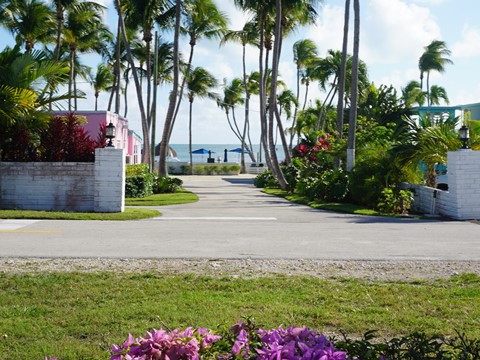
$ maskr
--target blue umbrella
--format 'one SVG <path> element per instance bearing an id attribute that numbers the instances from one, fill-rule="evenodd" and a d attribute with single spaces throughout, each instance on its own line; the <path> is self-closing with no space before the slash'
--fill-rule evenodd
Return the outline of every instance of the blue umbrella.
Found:
<path id="1" fill-rule="evenodd" d="M 192 154 L 208 154 L 209 152 L 209 150 L 202 148 L 192 151 Z"/>
<path id="2" fill-rule="evenodd" d="M 229 150 L 229 152 L 240 153 L 242 152 L 242 149 L 240 148 L 234 148 L 236 149 Z M 246 149 L 244 149 L 244 153 L 248 154 L 248 150 Z"/>

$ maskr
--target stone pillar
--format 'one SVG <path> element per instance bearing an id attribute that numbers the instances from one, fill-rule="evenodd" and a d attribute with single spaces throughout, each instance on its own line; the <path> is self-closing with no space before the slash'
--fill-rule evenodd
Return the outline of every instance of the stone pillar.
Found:
<path id="1" fill-rule="evenodd" d="M 463 220 L 472 219 L 480 219 L 480 151 L 464 150 L 453 152 L 448 152 L 447 156 L 448 172 L 448 207 L 445 214 L 455 219 Z"/>
<path id="2" fill-rule="evenodd" d="M 100 148 L 95 149 L 95 170 L 94 193 L 94 212 L 123 212 L 125 207 L 125 156 L 124 149 L 116 149 L 112 147 Z"/>

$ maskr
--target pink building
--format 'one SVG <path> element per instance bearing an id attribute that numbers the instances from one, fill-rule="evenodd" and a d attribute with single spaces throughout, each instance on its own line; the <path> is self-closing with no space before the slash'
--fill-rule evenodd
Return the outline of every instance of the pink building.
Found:
<path id="1" fill-rule="evenodd" d="M 113 139 L 114 148 L 126 150 L 126 164 L 136 164 L 141 162 L 142 138 L 133 131 L 128 129 L 128 120 L 118 115 L 118 114 L 107 111 L 74 111 L 75 115 L 83 116 L 88 120 L 84 127 L 91 139 L 97 139 L 100 129 L 100 125 L 103 124 L 107 125 L 111 122 L 115 127 L 115 139 Z M 66 115 L 67 112 L 63 111 L 57 111 L 52 114 L 55 115 Z"/>

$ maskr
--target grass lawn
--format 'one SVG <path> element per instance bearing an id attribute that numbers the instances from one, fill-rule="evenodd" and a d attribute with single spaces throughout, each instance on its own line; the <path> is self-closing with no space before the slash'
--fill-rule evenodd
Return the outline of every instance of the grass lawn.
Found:
<path id="1" fill-rule="evenodd" d="M 175 276 L 163 274 L 63 273 L 17 275 L 0 273 L 0 358 L 5 360 L 42 359 L 46 356 L 58 356 L 60 360 L 72 359 L 108 359 L 110 344 L 123 342 L 131 332 L 135 337 L 143 336 L 150 328 L 207 327 L 214 329 L 219 325 L 232 325 L 242 316 L 253 316 L 258 324 L 270 328 L 280 325 L 306 325 L 313 329 L 330 334 L 342 330 L 351 336 L 355 334 L 359 335 L 370 329 L 378 330 L 378 335 L 388 337 L 422 331 L 431 334 L 455 335 L 456 328 L 471 338 L 480 338 L 480 277 L 464 273 L 447 280 L 403 282 L 338 279 L 327 280 L 310 277 L 295 277 L 275 276 L 249 279 L 228 277 L 221 278 L 190 275 Z"/>
<path id="2" fill-rule="evenodd" d="M 333 211 L 353 214 L 375 216 L 386 216 L 403 217 L 403 215 L 393 214 L 388 214 L 384 213 L 371 209 L 363 207 L 358 205 L 346 203 L 325 203 L 314 201 L 309 201 L 306 197 L 300 196 L 296 194 L 290 194 L 289 192 L 274 188 L 264 188 L 263 191 L 268 194 L 282 197 L 292 202 L 307 205 L 313 208 L 317 209 Z"/>
<path id="3" fill-rule="evenodd" d="M 176 192 L 168 194 L 156 194 L 143 198 L 126 198 L 124 203 L 128 206 L 162 206 L 169 205 L 190 203 L 198 201 L 198 196 L 191 192 L 184 189 L 181 189 Z"/>
<path id="4" fill-rule="evenodd" d="M 98 213 L 91 212 L 86 213 L 76 212 L 45 211 L 25 210 L 0 210 L 0 219 L 46 219 L 69 220 L 135 220 L 159 216 L 161 214 L 158 210 L 137 208 L 126 208 L 123 213 Z M 184 189 L 181 189 L 175 193 L 163 194 L 155 194 L 151 196 L 143 198 L 127 198 L 124 205 L 131 206 L 161 206 L 188 203 L 198 201 L 198 196 Z"/>

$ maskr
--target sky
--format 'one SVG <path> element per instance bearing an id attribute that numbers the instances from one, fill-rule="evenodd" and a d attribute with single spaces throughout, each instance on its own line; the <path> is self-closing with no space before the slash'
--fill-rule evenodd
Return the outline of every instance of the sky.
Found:
<path id="1" fill-rule="evenodd" d="M 452 53 L 450 57 L 454 64 L 447 66 L 444 74 L 431 73 L 430 83 L 445 87 L 452 106 L 480 102 L 480 79 L 476 70 L 480 65 L 480 0 L 360 0 L 361 23 L 360 46 L 360 57 L 367 65 L 369 78 L 377 87 L 382 84 L 395 86 L 398 90 L 412 80 L 419 80 L 418 60 L 427 45 L 433 40 L 445 41 Z M 293 61 L 292 48 L 294 42 L 300 39 L 311 39 L 316 43 L 321 57 L 325 57 L 329 49 L 340 50 L 342 46 L 344 10 L 344 0 L 326 0 L 318 10 L 319 15 L 315 25 L 300 29 L 284 40 L 280 68 L 280 77 L 292 91 L 296 90 L 296 69 Z M 192 135 L 194 144 L 240 144 L 230 129 L 224 112 L 211 100 L 196 99 L 193 104 L 193 126 Z M 242 47 L 237 44 L 229 44 L 219 47 L 218 42 L 201 39 L 195 47 L 193 66 L 201 66 L 207 69 L 222 83 L 225 77 L 229 82 L 235 77 L 242 77 Z M 188 101 L 184 99 L 172 135 L 171 144 L 188 144 Z M 234 30 L 242 29 L 246 18 L 233 4 L 233 0 L 216 0 L 217 6 L 229 16 L 229 27 Z M 130 129 L 142 135 L 138 104 L 131 86 L 127 117 Z M 160 139 L 164 121 L 170 88 L 169 84 L 159 89 L 157 127 L 156 139 Z M 258 102 L 255 98 L 251 106 L 251 135 L 253 143 L 258 143 L 259 134 Z M 93 92 L 87 84 L 80 84 L 80 88 L 87 93 L 87 100 L 79 101 L 79 110 L 94 110 Z M 257 49 L 247 48 L 247 72 L 257 70 Z M 106 19 L 114 31 L 116 25 L 115 14 L 110 0 L 101 0 L 109 8 Z M 309 100 L 321 99 L 325 96 L 314 82 L 311 87 Z M 106 109 L 109 94 L 101 94 L 99 101 L 99 109 Z M 184 54 L 189 54 L 188 38 L 181 38 L 181 49 Z M 92 56 L 85 60 L 91 67 L 95 67 L 101 60 Z M 243 121 L 243 108 L 239 107 L 236 111 L 239 120 Z M 350 37 L 348 52 L 352 53 L 353 43 Z M 353 22 L 353 9 L 350 16 Z M 353 24 L 349 27 L 353 33 Z"/>

